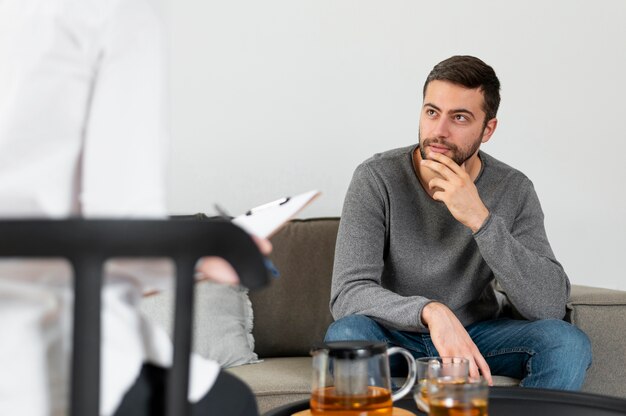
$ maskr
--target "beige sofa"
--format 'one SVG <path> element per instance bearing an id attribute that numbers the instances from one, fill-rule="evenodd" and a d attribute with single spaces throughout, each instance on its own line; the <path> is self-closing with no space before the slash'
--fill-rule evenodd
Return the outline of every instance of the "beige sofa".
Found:
<path id="1" fill-rule="evenodd" d="M 250 294 L 255 317 L 254 324 L 255 350 L 264 362 L 236 367 L 228 369 L 248 383 L 256 394 L 260 411 L 264 412 L 289 402 L 307 398 L 310 389 L 311 365 L 309 350 L 312 345 L 322 341 L 326 329 L 332 320 L 329 310 L 329 293 L 336 235 L 339 218 L 321 218 L 292 221 L 272 239 L 274 247 L 272 259 L 282 274 L 269 287 Z M 626 292 L 580 286 L 573 286 L 568 311 L 567 319 L 585 331 L 591 337 L 593 352 L 593 363 L 584 386 L 584 391 L 622 397 L 626 397 Z M 515 380 L 496 376 L 496 385 L 515 384 Z M 576 272 L 569 270 L 571 277 Z"/>

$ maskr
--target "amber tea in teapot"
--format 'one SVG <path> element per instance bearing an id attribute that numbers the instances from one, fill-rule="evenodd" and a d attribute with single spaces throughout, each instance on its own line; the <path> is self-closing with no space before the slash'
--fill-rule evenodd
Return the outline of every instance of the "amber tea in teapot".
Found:
<path id="1" fill-rule="evenodd" d="M 409 352 L 401 348 L 395 347 L 388 349 L 385 343 L 375 343 L 364 341 L 329 342 L 313 350 L 313 383 L 310 404 L 312 414 L 332 416 L 392 416 L 393 401 L 402 397 L 411 390 L 416 378 L 415 361 Z M 396 393 L 392 392 L 389 365 L 389 356 L 396 353 L 403 354 L 409 365 L 409 375 L 404 385 Z"/>

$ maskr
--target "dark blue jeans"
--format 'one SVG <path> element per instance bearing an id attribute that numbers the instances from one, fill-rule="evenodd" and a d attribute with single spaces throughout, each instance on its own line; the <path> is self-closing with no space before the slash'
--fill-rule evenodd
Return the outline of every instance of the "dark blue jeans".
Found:
<path id="1" fill-rule="evenodd" d="M 561 320 L 547 320 L 531 321 L 502 318 L 501 319 L 479 322 L 465 328 L 488 364 L 493 375 L 507 376 L 521 380 L 520 386 L 530 387 L 567 390 L 579 390 L 584 382 L 586 372 L 591 364 L 591 347 L 587 335 L 571 324 Z M 427 356 L 439 356 L 429 334 L 394 330 L 385 327 L 365 315 L 351 315 L 338 320 L 328 328 L 325 341 L 358 340 L 384 341 L 390 346 L 397 346 L 407 349 L 417 358 Z"/>

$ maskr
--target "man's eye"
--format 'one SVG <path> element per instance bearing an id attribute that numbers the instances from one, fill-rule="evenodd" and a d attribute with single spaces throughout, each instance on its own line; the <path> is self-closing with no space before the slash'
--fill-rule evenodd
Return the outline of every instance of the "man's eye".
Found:
<path id="1" fill-rule="evenodd" d="M 436 115 L 436 114 L 435 110 L 431 109 L 427 109 L 426 112 L 427 115 L 431 117 Z"/>
<path id="2" fill-rule="evenodd" d="M 456 114 L 458 115 L 455 115 L 455 120 L 457 121 L 461 121 L 463 122 L 468 120 L 466 116 L 460 114 Z"/>

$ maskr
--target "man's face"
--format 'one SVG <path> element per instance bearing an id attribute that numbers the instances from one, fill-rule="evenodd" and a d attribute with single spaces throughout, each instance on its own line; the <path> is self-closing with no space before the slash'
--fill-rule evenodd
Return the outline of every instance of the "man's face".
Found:
<path id="1" fill-rule="evenodd" d="M 496 126 L 496 118 L 484 123 L 486 115 L 482 107 L 484 98 L 480 89 L 470 89 L 445 81 L 431 81 L 427 87 L 420 119 L 419 134 L 419 142 L 422 159 L 429 159 L 429 155 L 433 153 L 442 153 L 454 160 L 458 165 L 462 165 L 476 153 L 482 143 L 488 141 Z"/>

